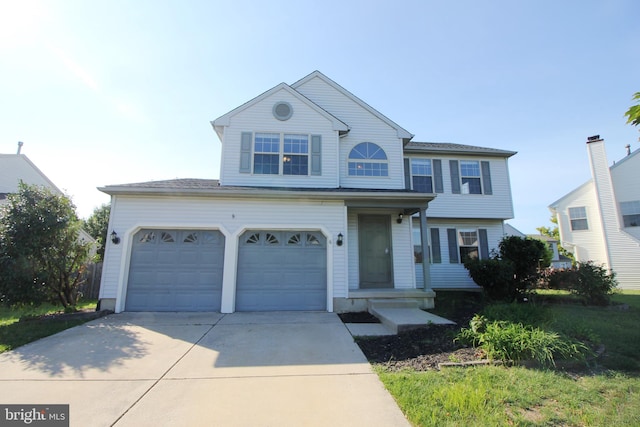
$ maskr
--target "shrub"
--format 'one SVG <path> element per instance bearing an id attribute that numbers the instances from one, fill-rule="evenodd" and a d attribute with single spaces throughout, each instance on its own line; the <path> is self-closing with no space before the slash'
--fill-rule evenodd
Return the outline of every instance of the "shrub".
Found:
<path id="1" fill-rule="evenodd" d="M 512 301 L 517 298 L 521 291 L 514 279 L 514 268 L 511 262 L 494 258 L 482 260 L 475 258 L 466 258 L 464 265 L 473 281 L 481 287 L 482 287 L 487 297 L 492 300 L 501 301 Z"/>
<path id="2" fill-rule="evenodd" d="M 589 262 L 578 262 L 575 268 L 563 270 L 555 270 L 548 275 L 547 281 L 547 285 L 550 289 L 563 290 L 567 290 L 578 296 L 585 305 L 598 305 L 603 306 L 608 305 L 610 301 L 610 297 L 617 286 L 617 282 L 614 271 L 609 272 L 604 266 Z"/>
<path id="3" fill-rule="evenodd" d="M 570 340 L 555 332 L 550 332 L 535 327 L 503 320 L 491 321 L 480 315 L 476 315 L 471 321 L 469 328 L 462 329 L 456 340 L 481 348 L 490 359 L 497 359 L 509 363 L 517 363 L 524 360 L 533 360 L 546 367 L 555 366 L 555 358 L 559 357 L 563 359 L 583 359 L 584 353 L 588 352 L 588 348 L 582 344 Z"/>

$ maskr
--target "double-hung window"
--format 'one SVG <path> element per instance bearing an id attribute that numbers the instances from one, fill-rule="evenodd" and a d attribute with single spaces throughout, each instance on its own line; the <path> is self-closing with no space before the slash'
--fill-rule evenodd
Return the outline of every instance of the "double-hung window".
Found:
<path id="1" fill-rule="evenodd" d="M 640 226 L 640 201 L 630 201 L 628 202 L 621 202 L 620 205 L 621 212 L 623 219 L 624 227 L 636 227 Z"/>
<path id="2" fill-rule="evenodd" d="M 280 152 L 280 134 L 274 133 L 256 133 L 254 143 L 254 155 L 253 172 L 256 174 L 279 174 Z"/>
<path id="3" fill-rule="evenodd" d="M 458 242 L 460 254 L 460 259 L 462 263 L 468 258 L 478 258 L 479 254 L 479 243 L 477 230 L 460 230 L 458 233 Z"/>
<path id="4" fill-rule="evenodd" d="M 461 185 L 462 194 L 482 194 L 482 187 L 481 180 L 480 165 L 478 161 L 460 161 L 460 171 L 462 187 Z"/>
<path id="5" fill-rule="evenodd" d="M 309 153 L 309 140 L 308 135 L 298 134 L 284 134 L 284 140 L 283 163 L 283 175 L 308 175 Z"/>
<path id="6" fill-rule="evenodd" d="M 571 228 L 572 231 L 588 230 L 588 223 L 587 218 L 586 207 L 571 207 L 567 210 L 569 211 L 569 216 Z"/>
<path id="7" fill-rule="evenodd" d="M 416 191 L 428 193 L 433 193 L 433 179 L 432 164 L 430 159 L 415 159 L 411 159 L 411 169 L 412 189 Z"/>
<path id="8" fill-rule="evenodd" d="M 305 134 L 256 133 L 253 140 L 253 174 L 292 175 L 309 175 L 309 136 Z M 319 137 L 315 137 L 318 139 L 317 145 L 319 151 Z"/>

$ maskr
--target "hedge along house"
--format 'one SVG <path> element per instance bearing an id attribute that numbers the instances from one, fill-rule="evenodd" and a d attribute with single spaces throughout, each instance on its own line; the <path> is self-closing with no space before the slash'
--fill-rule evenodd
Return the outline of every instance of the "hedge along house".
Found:
<path id="1" fill-rule="evenodd" d="M 427 209 L 439 191 L 437 174 L 435 188 L 411 188 L 411 174 L 407 174 L 407 150 L 413 135 L 316 70 L 292 85 L 282 83 L 210 123 L 222 142 L 220 180 L 183 179 L 108 186 L 99 189 L 112 197 L 110 229 L 119 236 L 106 247 L 100 299 L 101 307 L 122 311 L 257 311 L 282 310 L 365 311 L 368 299 L 393 297 L 416 298 L 424 308 L 433 307 L 435 294 L 428 256 L 418 266 L 420 272 L 417 276 L 413 246 L 428 248 L 435 234 L 428 229 Z M 488 247 L 495 247 L 498 241 L 492 233 L 479 233 Z M 506 182 L 509 204 L 508 175 L 504 169 L 493 182 Z M 457 184 L 468 187 L 465 168 Z M 412 214 L 420 231 L 412 233 Z M 502 225 L 501 219 L 491 218 L 491 226 Z M 505 164 L 510 152 L 503 152 L 501 162 Z M 458 263 L 453 268 L 460 273 L 465 269 Z M 480 177 L 487 186 L 489 174 Z M 441 287 L 449 285 L 445 277 Z"/>

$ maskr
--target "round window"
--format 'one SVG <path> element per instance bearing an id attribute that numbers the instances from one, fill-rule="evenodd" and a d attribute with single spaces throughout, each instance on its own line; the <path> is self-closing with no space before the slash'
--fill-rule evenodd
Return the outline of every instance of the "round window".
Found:
<path id="1" fill-rule="evenodd" d="M 282 101 L 275 104 L 273 108 L 273 114 L 276 119 L 283 121 L 288 120 L 292 116 L 293 112 L 292 106 L 287 102 Z"/>

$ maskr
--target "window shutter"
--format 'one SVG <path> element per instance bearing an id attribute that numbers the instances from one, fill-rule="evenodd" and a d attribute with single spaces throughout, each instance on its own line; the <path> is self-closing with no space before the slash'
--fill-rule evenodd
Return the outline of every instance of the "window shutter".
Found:
<path id="1" fill-rule="evenodd" d="M 322 153 L 321 144 L 321 135 L 311 135 L 311 175 L 322 175 L 321 158 Z"/>
<path id="2" fill-rule="evenodd" d="M 452 194 L 460 194 L 461 192 L 460 183 L 459 168 L 457 160 L 450 160 L 450 172 L 451 178 Z"/>
<path id="3" fill-rule="evenodd" d="M 240 168 L 239 172 L 244 173 L 251 173 L 251 152 L 253 137 L 251 132 L 242 132 L 241 139 Z"/>
<path id="4" fill-rule="evenodd" d="M 489 257 L 488 239 L 487 234 L 487 229 L 479 229 L 479 241 L 480 259 L 488 259 Z"/>
<path id="5" fill-rule="evenodd" d="M 432 160 L 433 166 L 434 183 L 435 193 L 443 193 L 444 191 L 443 185 L 442 166 L 441 160 L 437 159 Z"/>
<path id="6" fill-rule="evenodd" d="M 431 238 L 432 260 L 433 263 L 442 263 L 441 257 L 440 238 L 439 228 L 430 228 Z"/>
<path id="7" fill-rule="evenodd" d="M 490 169 L 490 163 L 487 161 L 482 161 L 481 166 L 483 185 L 483 193 L 487 195 L 492 195 L 492 187 Z"/>
<path id="8" fill-rule="evenodd" d="M 457 233 L 456 229 L 447 229 L 448 242 L 449 254 L 449 264 L 455 264 L 459 263 L 459 257 L 457 243 Z"/>
<path id="9" fill-rule="evenodd" d="M 404 158 L 404 169 L 405 189 L 410 191 L 411 187 L 410 159 L 408 158 Z"/>

